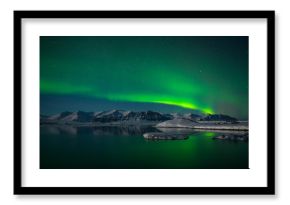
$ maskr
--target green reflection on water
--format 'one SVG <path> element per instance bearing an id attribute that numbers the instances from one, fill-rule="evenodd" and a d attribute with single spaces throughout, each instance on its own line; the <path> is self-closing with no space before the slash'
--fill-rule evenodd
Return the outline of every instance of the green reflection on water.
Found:
<path id="1" fill-rule="evenodd" d="M 212 132 L 192 132 L 187 140 L 166 140 L 154 141 L 144 140 L 142 133 L 156 131 L 153 127 L 146 128 L 124 127 L 79 127 L 79 128 L 68 126 L 59 127 L 57 126 L 42 126 L 40 134 L 40 168 L 49 169 L 114 169 L 213 169 L 243 169 L 248 168 L 248 142 L 236 142 L 213 140 L 212 138 L 219 134 Z"/>

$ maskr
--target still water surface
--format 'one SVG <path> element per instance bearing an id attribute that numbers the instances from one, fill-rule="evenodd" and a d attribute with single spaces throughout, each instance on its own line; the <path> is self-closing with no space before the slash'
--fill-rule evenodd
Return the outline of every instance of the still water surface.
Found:
<path id="1" fill-rule="evenodd" d="M 40 168 L 43 169 L 244 169 L 248 168 L 248 142 L 238 142 L 218 140 L 212 140 L 214 136 L 220 135 L 220 133 L 201 131 L 203 132 L 190 131 L 188 139 L 182 140 L 166 140 L 152 141 L 144 139 L 143 134 L 147 132 L 153 132 L 160 131 L 153 127 L 136 127 L 132 126 L 124 127 L 84 127 L 45 125 L 40 127 Z"/>

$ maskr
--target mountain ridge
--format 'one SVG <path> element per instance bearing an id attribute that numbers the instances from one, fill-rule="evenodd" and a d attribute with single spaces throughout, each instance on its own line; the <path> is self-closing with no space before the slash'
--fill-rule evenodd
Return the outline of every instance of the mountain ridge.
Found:
<path id="1" fill-rule="evenodd" d="M 218 114 L 200 115 L 192 113 L 187 113 L 183 114 L 179 113 L 162 113 L 150 110 L 144 111 L 117 110 L 106 110 L 108 111 L 92 112 L 78 111 L 74 112 L 66 111 L 50 116 L 41 114 L 40 117 L 40 121 L 44 123 L 47 122 L 93 122 L 100 123 L 123 122 L 132 121 L 140 122 L 144 121 L 155 122 L 163 122 L 168 120 L 177 119 L 185 119 L 193 121 L 215 121 L 234 122 L 239 121 L 235 118 L 227 115 L 222 114 Z"/>

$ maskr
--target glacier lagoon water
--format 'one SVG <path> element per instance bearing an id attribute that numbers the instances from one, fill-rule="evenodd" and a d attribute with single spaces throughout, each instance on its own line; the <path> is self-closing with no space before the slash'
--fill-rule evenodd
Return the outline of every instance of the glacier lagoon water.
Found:
<path id="1" fill-rule="evenodd" d="M 188 138 L 184 140 L 165 140 L 153 141 L 144 139 L 143 133 L 161 131 L 151 126 L 137 127 L 135 126 L 117 127 L 78 127 L 66 125 L 44 125 L 40 127 L 40 168 L 43 169 L 245 169 L 249 168 L 248 161 L 248 142 L 239 142 L 220 140 L 214 140 L 212 138 L 221 134 L 209 131 L 193 131 L 188 134 Z"/>

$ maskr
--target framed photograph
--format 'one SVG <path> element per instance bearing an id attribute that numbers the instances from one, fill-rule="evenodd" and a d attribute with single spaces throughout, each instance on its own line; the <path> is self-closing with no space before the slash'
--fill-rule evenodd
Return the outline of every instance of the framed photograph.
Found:
<path id="1" fill-rule="evenodd" d="M 274 91 L 275 67 L 274 59 L 275 47 L 274 11 L 14 11 L 14 194 L 240 194 L 274 194 L 275 180 L 274 146 L 275 138 L 275 95 Z"/>

